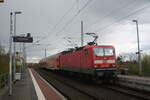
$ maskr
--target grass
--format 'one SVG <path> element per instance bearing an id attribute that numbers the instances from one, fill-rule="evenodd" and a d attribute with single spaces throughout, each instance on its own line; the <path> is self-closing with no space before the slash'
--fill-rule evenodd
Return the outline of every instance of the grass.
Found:
<path id="1" fill-rule="evenodd" d="M 145 75 L 148 76 L 146 75 L 150 76 L 150 55 L 144 55 L 143 59 L 142 60 L 142 71 L 143 75 Z"/>
<path id="2" fill-rule="evenodd" d="M 139 75 L 139 68 L 137 63 L 135 64 L 130 64 L 128 65 L 129 73 L 130 74 L 135 75 Z"/>

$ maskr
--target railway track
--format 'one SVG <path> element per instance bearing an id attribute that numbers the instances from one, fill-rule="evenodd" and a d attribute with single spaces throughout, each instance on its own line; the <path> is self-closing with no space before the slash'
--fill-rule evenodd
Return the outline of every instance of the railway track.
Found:
<path id="1" fill-rule="evenodd" d="M 122 93 L 122 94 L 129 95 L 129 96 L 138 98 L 142 100 L 150 100 L 150 93 L 138 90 L 137 90 L 130 88 L 119 86 L 114 85 L 116 86 L 109 85 L 105 85 L 107 86 L 103 86 L 103 88 L 111 90 Z"/>
<path id="2" fill-rule="evenodd" d="M 69 84 L 63 80 L 59 79 L 58 77 L 53 74 L 46 71 L 40 70 L 40 71 L 36 69 L 37 72 L 50 84 L 54 87 L 61 93 L 69 100 L 97 100 L 99 99 L 95 97 L 86 92 L 74 87 L 75 86 L 73 86 Z"/>
<path id="3" fill-rule="evenodd" d="M 47 81 L 52 85 L 67 98 L 70 100 L 141 100 L 145 99 L 146 100 L 150 100 L 148 96 L 132 90 L 130 90 L 120 87 L 108 85 L 99 84 L 90 82 L 86 82 L 85 80 L 81 81 L 81 79 L 79 80 L 72 77 L 63 77 L 66 75 L 64 75 L 49 71 L 50 70 L 36 69 L 37 72 Z"/>

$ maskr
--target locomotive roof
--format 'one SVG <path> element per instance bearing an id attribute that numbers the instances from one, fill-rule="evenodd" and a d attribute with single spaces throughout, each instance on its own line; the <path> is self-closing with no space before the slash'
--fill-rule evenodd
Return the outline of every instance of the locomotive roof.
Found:
<path id="1" fill-rule="evenodd" d="M 54 58 L 53 59 L 57 58 L 57 56 L 59 56 L 61 54 L 65 54 L 76 51 L 90 48 L 101 47 L 110 47 L 115 48 L 111 45 L 85 45 L 87 46 L 79 47 L 71 48 L 67 50 L 60 52 L 62 53 L 55 54 L 51 56 L 41 59 L 40 62 L 45 62 L 46 60 L 52 58 L 50 59 Z"/>
<path id="2" fill-rule="evenodd" d="M 61 52 L 61 54 L 66 54 L 71 52 L 85 49 L 99 47 L 110 47 L 115 48 L 113 46 L 109 45 L 85 45 L 87 46 L 79 47 L 71 48 L 67 50 Z"/>
<path id="3" fill-rule="evenodd" d="M 95 47 L 93 48 L 98 47 L 110 47 L 115 48 L 111 45 L 87 45 L 83 48 L 92 48 Z"/>

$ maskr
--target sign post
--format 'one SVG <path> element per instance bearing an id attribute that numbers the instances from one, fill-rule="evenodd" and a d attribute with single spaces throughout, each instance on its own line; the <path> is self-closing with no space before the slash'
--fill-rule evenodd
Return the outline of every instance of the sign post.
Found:
<path id="1" fill-rule="evenodd" d="M 13 36 L 13 42 L 20 42 L 18 43 L 23 42 L 23 44 L 26 43 L 32 43 L 33 41 L 33 37 L 30 36 L 30 33 L 28 33 L 27 36 Z M 16 73 L 15 76 L 15 80 L 18 79 L 16 80 L 20 80 L 21 76 L 21 71 L 20 73 Z M 25 51 L 24 49 L 24 54 L 25 52 Z M 23 48 L 25 49 L 25 47 Z M 25 58 L 25 55 L 24 56 Z M 26 60 L 25 61 L 26 63 Z"/>

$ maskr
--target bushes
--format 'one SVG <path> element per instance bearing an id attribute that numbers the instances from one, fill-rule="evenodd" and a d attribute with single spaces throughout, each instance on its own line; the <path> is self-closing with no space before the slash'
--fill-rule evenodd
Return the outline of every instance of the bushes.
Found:
<path id="1" fill-rule="evenodd" d="M 139 68 L 137 63 L 129 62 L 123 62 L 119 64 L 118 65 L 117 69 L 120 71 L 125 70 L 123 69 L 128 69 L 129 74 L 136 75 L 139 73 Z"/>
<path id="2" fill-rule="evenodd" d="M 128 65 L 129 73 L 129 74 L 133 74 L 138 75 L 139 73 L 139 68 L 137 63 L 133 63 Z"/>
<path id="3" fill-rule="evenodd" d="M 118 60 L 118 66 L 119 68 L 118 69 L 120 70 L 128 68 L 129 72 L 129 74 L 139 75 L 139 65 L 137 61 L 127 59 L 129 60 L 127 61 L 122 60 L 123 55 L 122 57 L 122 55 L 118 57 L 120 58 L 116 59 Z M 146 54 L 142 56 L 142 75 L 145 76 L 150 76 L 150 55 Z"/>
<path id="4" fill-rule="evenodd" d="M 144 55 L 143 59 L 142 60 L 142 73 L 145 74 L 149 74 L 150 76 L 150 55 Z"/>

